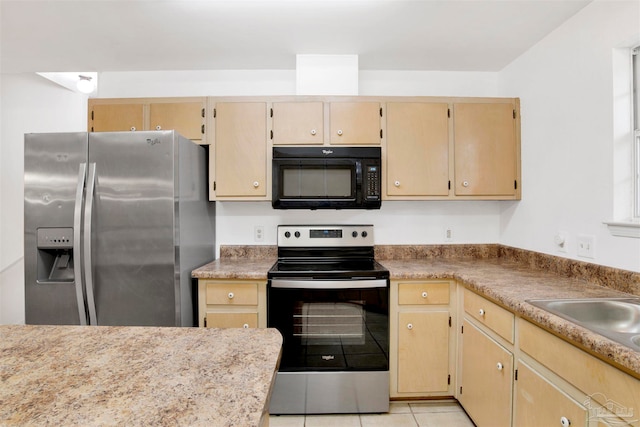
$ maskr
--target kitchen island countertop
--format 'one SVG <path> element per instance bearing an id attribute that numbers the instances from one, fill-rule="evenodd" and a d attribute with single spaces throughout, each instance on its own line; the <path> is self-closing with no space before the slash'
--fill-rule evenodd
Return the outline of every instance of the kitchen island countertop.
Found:
<path id="1" fill-rule="evenodd" d="M 113 327 L 6 325 L 0 327 L 0 425 L 115 425 L 268 426 L 269 397 L 279 362 L 282 338 L 276 329 L 223 329 L 152 327 Z"/>

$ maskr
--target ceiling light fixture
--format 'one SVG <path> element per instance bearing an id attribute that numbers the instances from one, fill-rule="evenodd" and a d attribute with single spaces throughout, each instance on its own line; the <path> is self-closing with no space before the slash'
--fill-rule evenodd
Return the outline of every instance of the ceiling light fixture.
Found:
<path id="1" fill-rule="evenodd" d="M 85 76 L 83 75 L 78 75 L 79 79 L 76 85 L 78 90 L 83 93 L 88 94 L 93 92 L 95 88 L 94 83 L 92 80 L 92 77 Z"/>

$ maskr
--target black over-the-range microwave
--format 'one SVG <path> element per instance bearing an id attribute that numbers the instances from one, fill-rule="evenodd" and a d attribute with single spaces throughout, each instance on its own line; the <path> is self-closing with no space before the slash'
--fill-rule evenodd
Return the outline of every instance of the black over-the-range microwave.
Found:
<path id="1" fill-rule="evenodd" d="M 272 207 L 278 209 L 379 209 L 381 205 L 381 147 L 343 147 L 317 146 L 315 147 L 274 147 L 272 165 Z"/>

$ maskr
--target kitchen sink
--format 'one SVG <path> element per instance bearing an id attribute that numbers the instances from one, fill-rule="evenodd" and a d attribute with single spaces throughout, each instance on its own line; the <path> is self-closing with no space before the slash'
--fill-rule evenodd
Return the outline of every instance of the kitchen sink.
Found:
<path id="1" fill-rule="evenodd" d="M 635 350 L 640 352 L 640 298 L 591 298 L 587 299 L 536 299 L 526 301 L 531 304 L 611 339 Z"/>

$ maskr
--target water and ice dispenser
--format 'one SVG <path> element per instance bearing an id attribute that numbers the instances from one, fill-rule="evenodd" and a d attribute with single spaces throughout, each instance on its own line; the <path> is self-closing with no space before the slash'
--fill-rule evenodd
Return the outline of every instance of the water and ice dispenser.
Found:
<path id="1" fill-rule="evenodd" d="M 57 228 L 37 228 L 37 282 L 42 284 L 51 283 L 70 283 L 74 282 L 73 240 L 73 228 L 69 227 L 61 227 Z"/>

